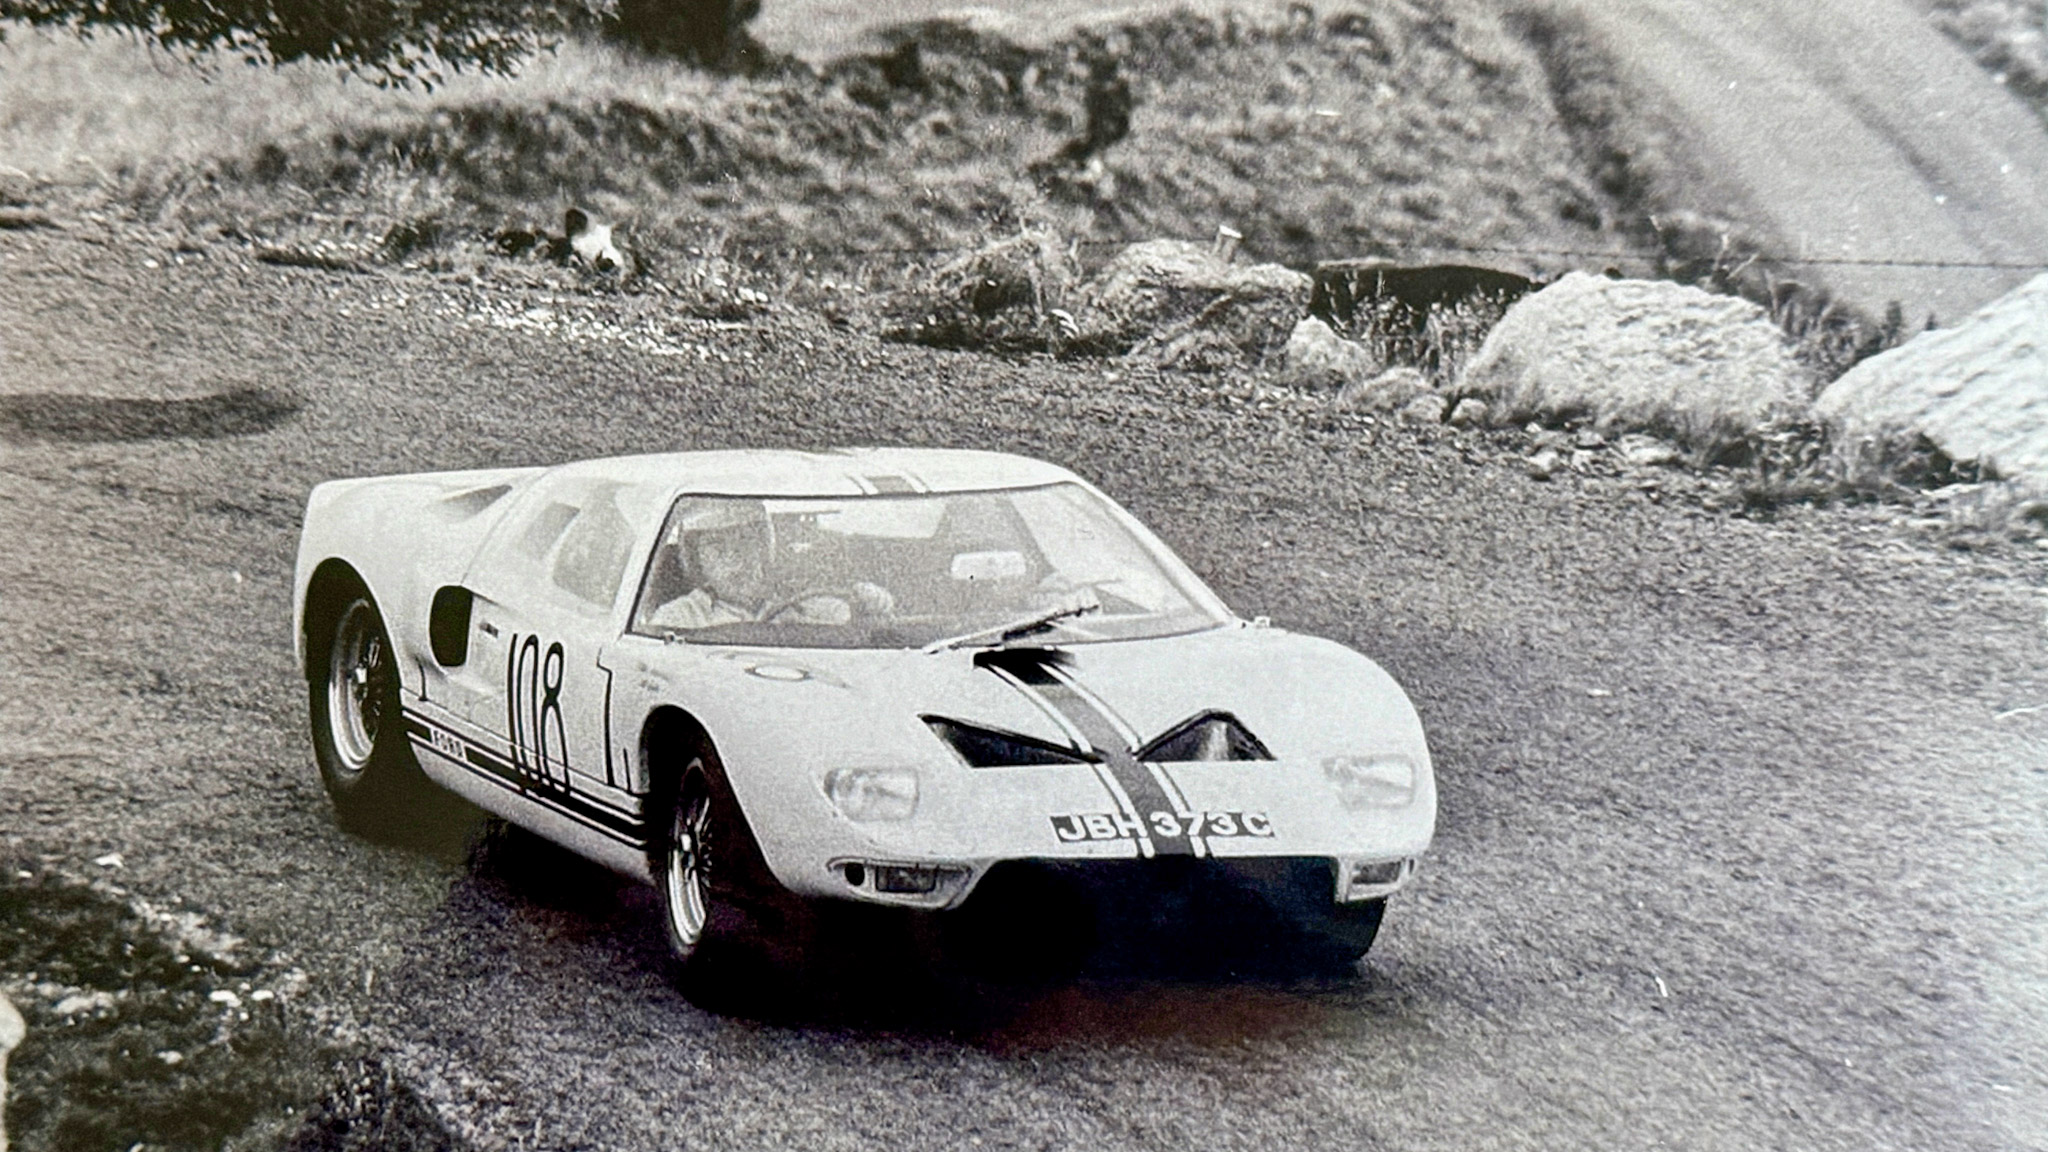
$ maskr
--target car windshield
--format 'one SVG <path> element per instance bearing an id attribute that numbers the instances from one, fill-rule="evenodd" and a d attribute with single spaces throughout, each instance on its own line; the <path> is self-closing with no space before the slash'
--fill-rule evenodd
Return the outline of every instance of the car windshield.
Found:
<path id="1" fill-rule="evenodd" d="M 1061 644 L 1167 635 L 1218 626 L 1229 619 L 1177 564 L 1155 556 L 1102 498 L 1076 483 L 991 491 L 828 498 L 682 497 L 670 512 L 648 566 L 634 612 L 632 631 L 698 643 L 840 648 L 992 645 L 1022 640 L 1014 626 L 1027 622 L 1032 643 Z"/>

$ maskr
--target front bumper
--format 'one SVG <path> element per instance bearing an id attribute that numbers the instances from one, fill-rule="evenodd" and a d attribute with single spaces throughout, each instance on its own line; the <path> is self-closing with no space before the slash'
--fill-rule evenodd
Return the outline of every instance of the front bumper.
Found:
<path id="1" fill-rule="evenodd" d="M 958 908 L 977 892 L 982 877 L 1005 868 L 1025 865 L 1080 879 L 1144 877 L 1149 882 L 1189 875 L 1188 866 L 1204 867 L 1209 874 L 1244 877 L 1248 883 L 1277 868 L 1294 877 L 1310 874 L 1325 876 L 1313 885 L 1330 903 L 1358 903 L 1390 896 L 1412 881 L 1420 861 L 1412 856 L 1387 859 L 1268 856 L 1199 859 L 1189 856 L 1150 860 L 1083 860 L 1054 858 L 961 862 L 906 861 L 839 858 L 827 867 L 845 886 L 811 893 L 870 903 L 934 910 Z"/>
<path id="2" fill-rule="evenodd" d="M 1329 783 L 1320 765 L 1269 761 L 1156 765 L 1171 790 L 1171 804 L 1148 807 L 1110 786 L 1086 765 L 1010 768 L 929 775 L 911 819 L 856 823 L 819 795 L 802 826 L 790 822 L 791 806 L 781 808 L 782 827 L 761 838 L 764 855 L 779 881 L 798 894 L 933 909 L 959 907 L 991 869 L 1008 862 L 1074 863 L 1313 860 L 1328 873 L 1327 897 L 1337 902 L 1379 899 L 1407 885 L 1434 834 L 1435 792 L 1426 764 L 1412 792 L 1392 802 L 1352 803 Z"/>

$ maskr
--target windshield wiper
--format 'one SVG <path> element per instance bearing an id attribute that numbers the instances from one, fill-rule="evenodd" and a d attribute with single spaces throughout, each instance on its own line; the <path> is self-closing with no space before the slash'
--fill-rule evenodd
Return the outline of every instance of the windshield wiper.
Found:
<path id="1" fill-rule="evenodd" d="M 1095 600 L 1086 600 L 1039 611 L 1014 621 L 976 630 L 953 637 L 932 642 L 921 649 L 926 655 L 969 646 L 1000 646 L 1023 637 L 1047 630 L 1060 621 L 1101 610 L 1101 603 Z"/>

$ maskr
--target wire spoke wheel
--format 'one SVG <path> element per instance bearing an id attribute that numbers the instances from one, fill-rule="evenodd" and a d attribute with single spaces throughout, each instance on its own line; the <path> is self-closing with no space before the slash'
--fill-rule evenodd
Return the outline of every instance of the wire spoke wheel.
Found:
<path id="1" fill-rule="evenodd" d="M 668 917 L 679 950 L 696 948 L 704 939 L 709 922 L 711 803 L 710 793 L 700 777 L 693 775 L 674 811 L 667 865 L 663 878 Z"/>
<path id="2" fill-rule="evenodd" d="M 341 770 L 358 776 L 370 766 L 386 716 L 386 702 L 391 696 L 393 670 L 376 612 L 367 600 L 357 600 L 350 605 L 337 623 L 330 651 L 327 684 L 327 714 L 329 733 Z"/>
<path id="3" fill-rule="evenodd" d="M 376 837 L 410 834 L 438 826 L 450 812 L 438 803 L 444 798 L 421 772 L 403 722 L 400 668 L 378 606 L 358 581 L 338 586 L 330 585 L 308 601 L 309 711 L 316 763 L 340 825 L 353 832 Z"/>

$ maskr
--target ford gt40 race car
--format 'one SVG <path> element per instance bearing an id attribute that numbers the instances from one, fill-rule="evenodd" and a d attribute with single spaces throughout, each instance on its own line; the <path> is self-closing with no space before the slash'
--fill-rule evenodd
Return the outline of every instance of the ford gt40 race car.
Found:
<path id="1" fill-rule="evenodd" d="M 311 492 L 298 556 L 294 604 L 318 768 L 344 827 L 366 832 L 411 818 L 436 785 L 587 858 L 655 884 L 684 982 L 702 977 L 721 942 L 774 928 L 762 905 L 864 902 L 960 917 L 1003 897 L 1026 873 L 1168 879 L 1158 892 L 1206 879 L 1257 892 L 1291 924 L 1293 946 L 1313 962 L 1352 965 L 1374 941 L 1386 897 L 1407 883 L 1433 835 L 1436 795 L 1423 729 L 1405 693 L 1372 661 L 1336 643 L 1238 618 L 1146 528 L 1087 482 L 1050 463 L 978 451 L 869 449 L 830 452 L 734 451 L 624 457 L 563 465 L 339 480 Z"/>

